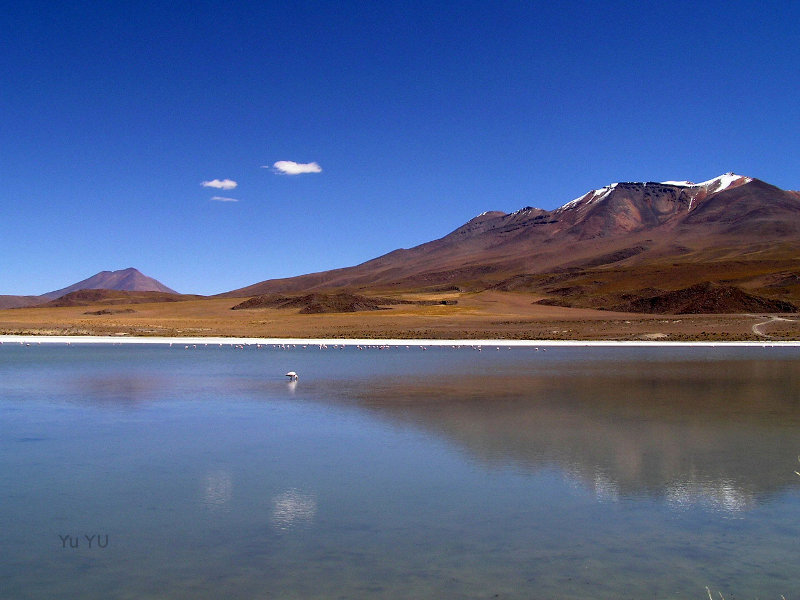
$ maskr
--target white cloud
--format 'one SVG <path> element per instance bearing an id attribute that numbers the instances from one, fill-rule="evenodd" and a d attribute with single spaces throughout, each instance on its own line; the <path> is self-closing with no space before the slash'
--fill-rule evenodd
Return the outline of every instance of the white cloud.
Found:
<path id="1" fill-rule="evenodd" d="M 229 179 L 219 180 L 220 179 L 215 179 L 210 181 L 204 181 L 200 184 L 204 187 L 208 187 L 218 189 L 228 190 L 233 189 L 237 187 L 237 182 Z"/>
<path id="2" fill-rule="evenodd" d="M 292 161 L 278 161 L 273 164 L 273 170 L 281 174 L 294 175 L 310 173 L 318 173 L 322 172 L 322 168 L 315 162 L 307 163 L 299 163 Z"/>
<path id="3" fill-rule="evenodd" d="M 227 197 L 218 196 L 214 196 L 210 199 L 213 201 L 226 202 L 237 202 L 240 200 L 239 199 Z"/>

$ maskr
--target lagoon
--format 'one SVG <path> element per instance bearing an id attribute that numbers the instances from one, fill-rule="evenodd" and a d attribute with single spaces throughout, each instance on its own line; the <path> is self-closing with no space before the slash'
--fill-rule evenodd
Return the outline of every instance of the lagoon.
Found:
<path id="1" fill-rule="evenodd" d="M 706 586 L 728 598 L 788 598 L 800 589 L 800 463 L 800 347 L 602 347 L 416 346 L 208 345 L 200 344 L 2 344 L 0 360 L 0 598 L 38 598 L 706 598 Z M 294 369 L 301 377 L 288 383 L 283 374 Z"/>

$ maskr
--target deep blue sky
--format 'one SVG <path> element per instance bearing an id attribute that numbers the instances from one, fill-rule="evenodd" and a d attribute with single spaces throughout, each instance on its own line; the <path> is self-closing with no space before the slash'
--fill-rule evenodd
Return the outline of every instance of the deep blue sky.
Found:
<path id="1" fill-rule="evenodd" d="M 353 265 L 387 252 L 439 238 L 485 210 L 513 211 L 528 204 L 550 209 L 612 181 L 707 179 L 728 171 L 759 178 L 786 189 L 800 189 L 800 3 L 794 2 L 291 2 L 193 2 L 2 2 L 0 49 L 0 294 L 37 294 L 63 287 L 100 271 L 134 267 L 181 292 L 213 294 L 272 278 Z M 278 160 L 318 165 L 322 172 L 287 175 L 272 167 Z M 238 183 L 233 189 L 205 187 L 201 183 L 228 179 Z"/>

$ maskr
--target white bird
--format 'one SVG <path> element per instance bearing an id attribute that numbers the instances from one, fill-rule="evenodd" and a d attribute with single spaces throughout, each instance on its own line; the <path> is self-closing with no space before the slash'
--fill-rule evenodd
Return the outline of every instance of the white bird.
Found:
<path id="1" fill-rule="evenodd" d="M 296 372 L 292 371 L 286 373 L 286 376 L 289 377 L 290 381 L 297 381 L 298 379 L 298 375 Z"/>

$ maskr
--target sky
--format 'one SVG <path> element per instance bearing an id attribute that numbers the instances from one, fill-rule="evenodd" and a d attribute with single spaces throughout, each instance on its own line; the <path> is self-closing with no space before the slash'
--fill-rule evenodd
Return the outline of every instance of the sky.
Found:
<path id="1" fill-rule="evenodd" d="M 290 1 L 52 2 L 0 0 L 0 294 L 39 294 L 64 287 L 102 271 L 134 267 L 181 293 L 217 294 L 265 280 L 354 265 L 386 253 L 440 238 L 485 210 L 513 211 L 529 205 L 551 210 L 595 188 L 619 181 L 707 180 L 731 170 L 788 189 L 800 189 L 800 2 L 598 2 L 520 1 L 294 2 Z"/>

